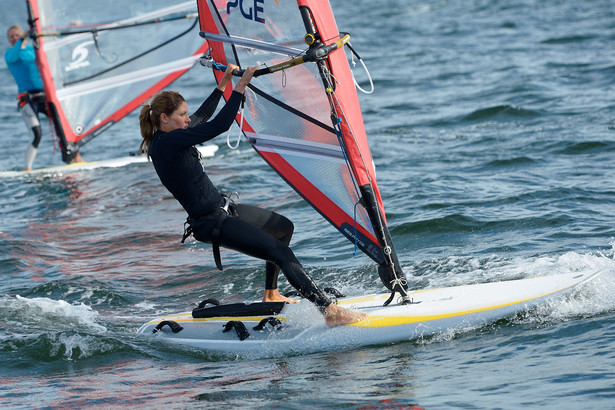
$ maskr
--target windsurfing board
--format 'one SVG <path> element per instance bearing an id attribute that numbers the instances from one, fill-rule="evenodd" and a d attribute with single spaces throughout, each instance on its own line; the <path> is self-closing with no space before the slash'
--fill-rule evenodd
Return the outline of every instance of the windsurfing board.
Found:
<path id="1" fill-rule="evenodd" d="M 51 167 L 36 169 L 29 171 L 0 171 L 0 178 L 7 177 L 15 177 L 31 175 L 63 174 L 92 169 L 105 168 L 122 167 L 131 164 L 148 162 L 146 155 L 132 155 L 113 159 L 96 161 L 90 162 L 86 161 Z M 213 144 L 208 145 L 197 146 L 202 158 L 209 158 L 214 156 L 219 147 Z"/>
<path id="2" fill-rule="evenodd" d="M 151 320 L 138 329 L 138 333 L 169 342 L 179 343 L 208 351 L 235 354 L 274 355 L 345 349 L 359 346 L 385 344 L 412 340 L 467 326 L 479 326 L 508 317 L 573 289 L 599 275 L 601 271 L 595 272 L 561 274 L 506 281 L 410 291 L 413 303 L 382 306 L 390 294 L 377 294 L 359 297 L 340 298 L 337 302 L 339 306 L 367 313 L 367 319 L 347 325 L 331 327 L 326 325 L 323 317 L 312 304 L 303 299 L 301 303 L 289 304 L 281 302 L 221 305 L 209 307 L 199 307 L 190 312 L 168 315 Z"/>

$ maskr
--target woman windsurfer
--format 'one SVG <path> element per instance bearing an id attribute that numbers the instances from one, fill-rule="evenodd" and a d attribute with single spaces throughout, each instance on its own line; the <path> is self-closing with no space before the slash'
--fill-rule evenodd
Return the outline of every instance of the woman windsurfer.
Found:
<path id="1" fill-rule="evenodd" d="M 219 245 L 266 261 L 266 287 L 263 301 L 292 301 L 280 294 L 277 288 L 277 276 L 280 268 L 291 285 L 299 291 L 301 296 L 313 302 L 322 312 L 328 325 L 332 326 L 359 321 L 365 318 L 364 314 L 344 309 L 332 302 L 313 281 L 288 246 L 293 230 L 293 223 L 277 213 L 246 205 L 233 205 L 229 199 L 218 192 L 205 172 L 195 145 L 208 141 L 229 129 L 239 108 L 245 89 L 251 80 L 256 67 L 248 68 L 236 85 L 227 103 L 212 120 L 208 120 L 215 110 L 226 86 L 232 78 L 232 72 L 239 67 L 230 64 L 218 86 L 193 115 L 189 117 L 187 105 L 180 93 L 165 91 L 153 97 L 151 103 L 142 108 L 139 119 L 143 140 L 141 147 L 152 161 L 155 169 L 162 183 L 180 203 L 188 214 L 188 227 L 183 239 L 191 233 L 199 241 L 212 243 L 217 266 L 221 269 L 218 250 Z"/>

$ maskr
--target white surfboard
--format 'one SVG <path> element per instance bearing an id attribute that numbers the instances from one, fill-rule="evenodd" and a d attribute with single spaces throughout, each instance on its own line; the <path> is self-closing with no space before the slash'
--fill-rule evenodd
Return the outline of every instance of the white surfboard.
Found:
<path id="1" fill-rule="evenodd" d="M 269 303 L 236 304 L 197 308 L 192 311 L 160 317 L 152 320 L 142 326 L 137 333 L 210 351 L 238 354 L 276 355 L 341 349 L 359 346 L 391 343 L 411 340 L 464 326 L 478 326 L 511 316 L 517 312 L 536 305 L 551 297 L 562 294 L 598 276 L 600 272 L 562 274 L 525 279 L 442 288 L 418 290 L 411 292 L 412 304 L 402 305 L 393 303 L 387 307 L 382 305 L 390 294 L 383 294 L 338 299 L 339 306 L 362 311 L 368 315 L 366 320 L 348 325 L 327 327 L 322 316 L 311 303 L 304 300 L 297 304 Z"/>
<path id="2" fill-rule="evenodd" d="M 51 167 L 36 169 L 29 171 L 0 171 L 0 178 L 7 177 L 15 177 L 33 175 L 46 175 L 65 174 L 79 171 L 113 167 L 122 167 L 131 164 L 148 162 L 146 155 L 135 155 L 133 156 L 127 156 L 113 159 L 87 162 L 87 161 Z M 209 158 L 214 156 L 218 149 L 217 145 L 209 144 L 211 145 L 197 146 L 197 148 L 201 154 L 202 158 Z"/>

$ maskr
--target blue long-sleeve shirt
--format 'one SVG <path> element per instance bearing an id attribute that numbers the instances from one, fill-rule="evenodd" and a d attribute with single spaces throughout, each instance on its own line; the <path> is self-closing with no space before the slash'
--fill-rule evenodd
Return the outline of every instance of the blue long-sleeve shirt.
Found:
<path id="1" fill-rule="evenodd" d="M 19 93 L 35 90 L 39 90 L 43 89 L 43 84 L 35 60 L 35 53 L 32 45 L 26 45 L 22 50 L 23 39 L 19 39 L 14 46 L 6 50 L 5 55 L 5 59 L 8 68 L 17 83 Z"/>

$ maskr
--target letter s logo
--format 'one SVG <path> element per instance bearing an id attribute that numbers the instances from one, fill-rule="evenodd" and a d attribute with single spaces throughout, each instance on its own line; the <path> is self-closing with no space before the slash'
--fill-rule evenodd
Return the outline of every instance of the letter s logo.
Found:
<path id="1" fill-rule="evenodd" d="M 87 46 L 94 44 L 94 41 L 87 41 L 80 44 L 74 49 L 72 53 L 72 57 L 73 61 L 67 66 L 66 65 L 65 71 L 71 71 L 83 67 L 90 65 L 90 63 L 87 59 L 89 52 Z"/>

